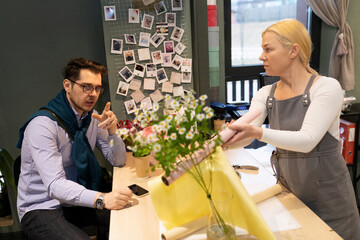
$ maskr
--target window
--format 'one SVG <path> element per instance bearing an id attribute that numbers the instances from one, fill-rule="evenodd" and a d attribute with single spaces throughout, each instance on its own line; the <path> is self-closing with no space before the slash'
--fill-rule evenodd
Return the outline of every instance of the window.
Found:
<path id="1" fill-rule="evenodd" d="M 224 12 L 225 20 L 225 60 L 226 102 L 236 104 L 249 104 L 254 94 L 260 88 L 259 74 L 264 71 L 262 63 L 259 59 L 262 51 L 261 44 L 261 33 L 270 25 L 282 19 L 289 18 L 295 18 L 304 24 L 310 32 L 313 43 L 313 52 L 311 60 L 311 65 L 316 71 L 319 66 L 319 49 L 321 21 L 312 12 L 305 2 L 305 0 L 225 0 Z"/>

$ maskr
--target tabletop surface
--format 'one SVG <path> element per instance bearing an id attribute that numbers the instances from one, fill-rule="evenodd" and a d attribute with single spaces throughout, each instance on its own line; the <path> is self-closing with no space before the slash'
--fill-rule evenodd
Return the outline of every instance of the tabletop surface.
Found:
<path id="1" fill-rule="evenodd" d="M 124 209 L 111 211 L 110 228 L 109 240 L 115 240 L 129 239 L 136 240 L 157 240 L 161 239 L 161 235 L 165 230 L 161 225 L 149 195 L 142 197 L 133 197 L 128 205 Z M 301 226 L 300 228 L 286 231 L 273 232 L 277 239 L 305 239 L 309 240 L 314 239 L 342 239 L 326 224 L 293 194 L 285 190 L 279 194 L 272 198 L 277 198 L 287 210 L 296 220 Z M 130 185 L 135 183 L 148 190 L 148 181 L 162 174 L 162 170 L 158 169 L 154 172 L 150 173 L 151 178 L 143 179 L 136 178 L 134 162 L 131 154 L 127 154 L 127 162 L 125 166 L 121 168 L 114 168 L 113 181 L 113 188 Z M 241 148 L 235 153 L 238 157 L 243 156 L 251 160 L 253 165 L 258 164 L 255 158 L 252 157 L 245 149 Z M 262 179 L 267 175 L 272 175 L 268 173 L 264 174 L 263 171 L 268 171 L 260 165 L 259 173 Z M 274 181 L 269 178 L 265 181 L 272 185 Z M 241 172 L 242 178 L 246 178 L 246 173 Z M 232 155 L 226 155 L 231 158 L 230 162 L 233 161 Z"/>

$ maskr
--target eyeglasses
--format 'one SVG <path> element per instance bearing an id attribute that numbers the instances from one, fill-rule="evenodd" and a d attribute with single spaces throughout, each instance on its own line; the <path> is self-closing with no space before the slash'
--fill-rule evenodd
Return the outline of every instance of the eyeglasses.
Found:
<path id="1" fill-rule="evenodd" d="M 70 82 L 74 83 L 82 87 L 84 93 L 88 93 L 88 94 L 93 92 L 95 90 L 97 94 L 100 94 L 104 92 L 104 88 L 100 86 L 92 87 L 94 86 L 89 85 L 85 85 L 78 83 L 77 82 L 70 79 L 67 80 L 72 81 Z"/>

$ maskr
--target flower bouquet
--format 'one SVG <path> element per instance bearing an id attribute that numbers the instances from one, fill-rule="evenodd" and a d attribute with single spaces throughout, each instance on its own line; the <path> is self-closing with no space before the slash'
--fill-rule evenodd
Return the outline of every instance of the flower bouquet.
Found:
<path id="1" fill-rule="evenodd" d="M 159 162 L 151 167 L 153 171 L 157 167 L 163 168 L 165 176 L 169 176 L 175 169 L 181 168 L 191 175 L 196 182 L 203 190 L 209 200 L 209 204 L 214 215 L 218 226 L 225 235 L 233 234 L 233 230 L 226 224 L 220 214 L 217 210 L 212 199 L 212 169 L 209 165 L 210 173 L 210 177 L 208 181 L 205 180 L 204 175 L 198 163 L 203 159 L 198 155 L 204 153 L 208 154 L 215 151 L 216 147 L 221 145 L 222 141 L 218 132 L 213 130 L 211 126 L 211 119 L 214 115 L 213 110 L 204 104 L 208 96 L 203 95 L 196 99 L 193 92 L 187 92 L 189 93 L 181 97 L 174 98 L 167 94 L 161 105 L 156 102 L 151 110 L 142 107 L 136 111 L 133 123 L 138 125 L 143 130 L 120 128 L 118 134 L 124 139 L 131 138 L 134 143 L 132 147 L 128 147 L 136 154 L 142 154 L 154 151 L 154 158 Z M 233 239 L 231 236 L 225 239 Z M 209 154 L 210 160 L 213 155 Z M 210 166 L 212 161 L 209 161 Z"/>

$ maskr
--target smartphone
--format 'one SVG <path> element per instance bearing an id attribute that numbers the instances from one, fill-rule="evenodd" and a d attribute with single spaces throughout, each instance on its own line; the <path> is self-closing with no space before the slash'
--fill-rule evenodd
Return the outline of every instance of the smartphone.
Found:
<path id="1" fill-rule="evenodd" d="M 136 184 L 131 184 L 133 185 L 128 186 L 131 190 L 136 196 L 140 197 L 144 196 L 148 194 L 148 190 L 145 189 Z"/>

